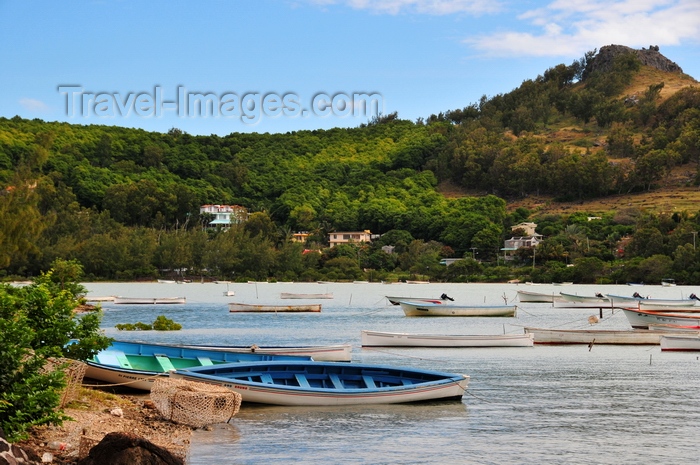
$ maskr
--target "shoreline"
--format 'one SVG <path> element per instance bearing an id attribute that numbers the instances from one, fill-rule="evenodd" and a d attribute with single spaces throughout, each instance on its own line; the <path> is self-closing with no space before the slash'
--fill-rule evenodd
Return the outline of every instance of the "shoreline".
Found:
<path id="1" fill-rule="evenodd" d="M 100 442 L 105 435 L 111 432 L 123 432 L 138 435 L 159 446 L 165 448 L 185 462 L 189 451 L 193 428 L 172 422 L 162 417 L 147 394 L 134 394 L 110 393 L 103 390 L 81 387 L 78 399 L 70 402 L 62 411 L 72 419 L 64 421 L 62 425 L 45 425 L 37 427 L 29 432 L 30 437 L 15 444 L 28 451 L 33 451 L 40 459 L 50 453 L 54 464 L 74 464 L 88 454 L 90 448 Z"/>

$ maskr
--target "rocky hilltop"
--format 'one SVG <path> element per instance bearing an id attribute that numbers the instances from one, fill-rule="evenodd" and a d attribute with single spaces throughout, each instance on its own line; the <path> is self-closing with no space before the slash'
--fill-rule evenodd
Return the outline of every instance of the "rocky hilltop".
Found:
<path id="1" fill-rule="evenodd" d="M 670 60 L 660 53 L 658 46 L 652 46 L 638 50 L 622 45 L 606 45 L 601 48 L 598 53 L 588 64 L 586 72 L 589 73 L 595 71 L 607 71 L 611 69 L 614 59 L 619 55 L 627 53 L 634 53 L 643 65 L 655 68 L 666 72 L 677 73 L 682 73 L 683 71 L 679 65 Z"/>

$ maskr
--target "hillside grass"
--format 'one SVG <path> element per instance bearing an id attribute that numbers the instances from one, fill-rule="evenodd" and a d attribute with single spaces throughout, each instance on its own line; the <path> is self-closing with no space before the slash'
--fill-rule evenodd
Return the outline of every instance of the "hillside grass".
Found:
<path id="1" fill-rule="evenodd" d="M 592 214 L 602 214 L 623 209 L 640 209 L 656 213 L 682 211 L 695 212 L 700 210 L 700 187 L 692 185 L 698 168 L 695 164 L 686 164 L 675 168 L 660 184 L 650 191 L 611 195 L 604 198 L 572 202 L 557 202 L 553 197 L 539 196 L 532 196 L 522 199 L 506 199 L 509 212 L 522 206 L 538 214 L 569 214 L 577 212 L 588 212 Z M 550 144 L 559 143 L 572 152 L 585 153 L 595 153 L 605 149 L 608 129 L 598 127 L 594 120 L 584 125 L 567 115 L 557 115 L 546 128 L 541 128 L 535 136 L 544 139 Z M 659 104 L 683 88 L 700 85 L 694 78 L 685 74 L 669 73 L 643 65 L 625 91 L 617 98 L 631 96 L 640 96 L 652 85 L 663 82 L 664 86 L 660 92 Z M 446 197 L 451 198 L 486 195 L 486 193 L 467 190 L 450 182 L 443 182 L 438 187 L 438 191 Z M 642 136 L 641 132 L 633 136 L 638 143 Z M 509 132 L 506 137 L 516 137 Z"/>

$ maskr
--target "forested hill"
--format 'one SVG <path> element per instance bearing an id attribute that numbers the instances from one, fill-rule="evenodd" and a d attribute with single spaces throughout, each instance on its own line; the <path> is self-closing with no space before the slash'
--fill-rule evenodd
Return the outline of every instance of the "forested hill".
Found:
<path id="1" fill-rule="evenodd" d="M 312 231 L 312 240 L 321 247 L 329 230 L 370 230 L 377 234 L 400 229 L 417 239 L 438 241 L 459 256 L 477 246 L 486 256 L 496 253 L 506 231 L 527 213 L 506 214 L 506 201 L 535 193 L 569 201 L 654 188 L 675 166 L 698 162 L 700 155 L 700 90 L 693 79 L 679 70 L 665 71 L 643 64 L 638 53 L 624 49 L 603 54 L 603 48 L 569 64 L 555 66 L 510 92 L 486 98 L 457 110 L 446 111 L 415 122 L 401 120 L 396 114 L 384 115 L 357 128 L 294 132 L 285 134 L 231 134 L 227 136 L 191 136 L 175 128 L 164 134 L 117 127 L 75 125 L 17 118 L 0 119 L 0 237 L 0 267 L 10 272 L 39 272 L 55 257 L 97 260 L 85 256 L 88 242 L 103 234 L 115 238 L 119 229 L 177 231 L 200 227 L 199 206 L 203 204 L 239 204 L 258 214 L 248 230 L 253 236 L 262 230 L 279 242 L 296 230 Z M 471 196 L 445 199 L 436 186 L 446 183 Z M 596 58 L 605 56 L 606 66 L 595 66 Z M 95 265 L 94 274 L 114 274 Z M 150 266 L 133 262 L 132 269 Z"/>

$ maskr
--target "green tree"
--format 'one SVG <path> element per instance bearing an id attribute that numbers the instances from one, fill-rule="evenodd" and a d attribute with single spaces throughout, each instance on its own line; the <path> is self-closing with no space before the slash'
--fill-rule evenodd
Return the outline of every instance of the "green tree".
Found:
<path id="1" fill-rule="evenodd" d="M 84 359 L 107 347 L 111 340 L 102 335 L 99 329 L 100 313 L 95 312 L 82 316 L 75 316 L 74 309 L 78 303 L 76 292 L 79 288 L 77 283 L 64 281 L 61 289 L 61 278 L 53 275 L 51 270 L 38 278 L 29 286 L 18 288 L 0 286 L 0 380 L 0 425 L 11 441 L 22 438 L 31 427 L 50 423 L 59 424 L 67 417 L 58 409 L 60 398 L 60 390 L 66 385 L 62 370 L 49 369 L 48 358 L 64 356 Z M 68 344 L 72 339 L 78 339 L 76 343 Z"/>

